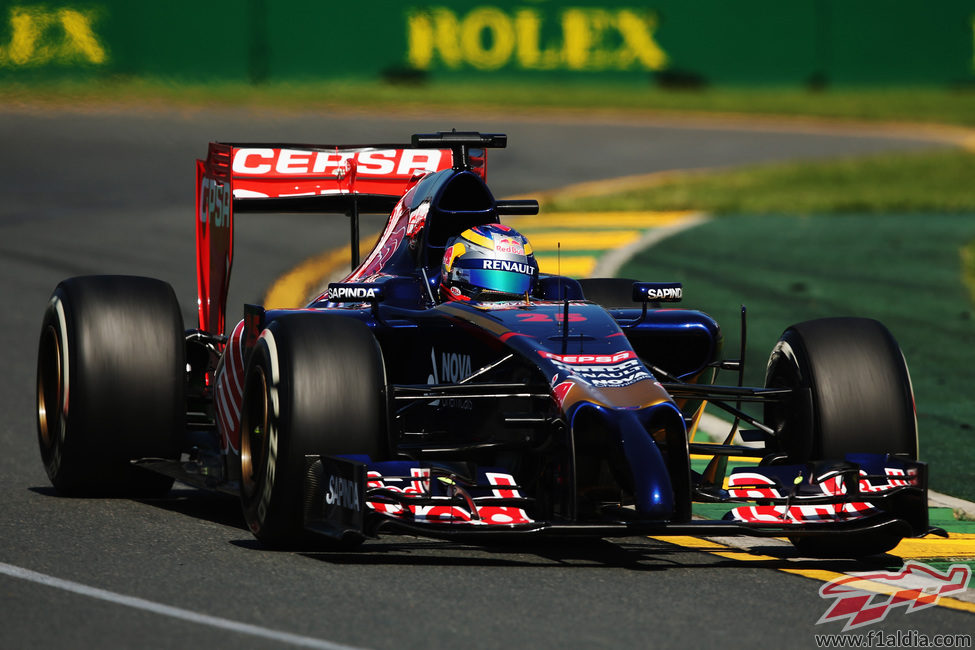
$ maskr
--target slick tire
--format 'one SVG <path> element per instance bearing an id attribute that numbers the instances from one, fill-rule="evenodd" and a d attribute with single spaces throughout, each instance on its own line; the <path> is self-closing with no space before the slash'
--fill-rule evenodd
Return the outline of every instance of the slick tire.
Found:
<path id="1" fill-rule="evenodd" d="M 582 288 L 585 299 L 598 304 L 606 309 L 627 308 L 634 308 L 638 306 L 633 299 L 633 284 L 635 280 L 623 278 L 588 278 L 577 280 Z"/>
<path id="2" fill-rule="evenodd" d="M 790 462 L 797 463 L 825 459 L 841 459 L 848 453 L 881 453 L 902 454 L 916 460 L 918 453 L 917 428 L 913 393 L 908 368 L 896 340 L 879 321 L 860 318 L 831 318 L 804 322 L 788 328 L 773 349 L 768 363 L 765 383 L 766 387 L 786 387 L 806 391 L 791 402 L 766 404 L 764 421 L 776 431 Z"/>
<path id="3" fill-rule="evenodd" d="M 388 456 L 388 410 L 384 361 L 378 343 L 366 325 L 346 316 L 307 313 L 289 315 L 273 321 L 261 335 L 253 351 L 246 370 L 241 423 L 241 501 L 248 528 L 265 547 L 282 549 L 322 544 L 303 533 L 305 455 L 362 454 L 376 460 Z M 345 546 L 356 545 L 360 540 L 347 540 Z"/>
<path id="4" fill-rule="evenodd" d="M 901 454 L 916 460 L 918 453 L 917 428 L 913 393 L 908 369 L 901 350 L 891 333 L 879 321 L 857 318 L 830 318 L 799 323 L 786 330 L 771 353 L 766 374 L 766 386 L 794 388 L 802 391 L 791 402 L 766 404 L 764 421 L 778 433 L 781 449 L 792 463 L 834 459 L 841 460 L 849 453 Z M 790 542 L 805 555 L 820 557 L 859 557 L 884 553 L 892 549 L 910 532 L 909 527 L 885 526 L 871 531 L 832 537 L 791 537 Z"/>
<path id="5" fill-rule="evenodd" d="M 163 496 L 171 487 L 174 479 L 133 466 L 129 461 L 141 458 L 177 458 L 185 424 L 185 372 L 183 323 L 175 293 L 167 283 L 149 278 L 126 276 L 85 276 L 64 280 L 55 290 L 43 316 L 38 351 L 36 392 L 38 444 L 47 474 L 58 493 L 74 496 Z"/>

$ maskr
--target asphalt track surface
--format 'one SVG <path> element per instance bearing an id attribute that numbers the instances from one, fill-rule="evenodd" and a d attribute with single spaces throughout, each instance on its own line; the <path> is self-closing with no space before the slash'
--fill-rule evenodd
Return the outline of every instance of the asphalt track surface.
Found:
<path id="1" fill-rule="evenodd" d="M 366 544 L 361 552 L 300 554 L 264 551 L 243 527 L 236 500 L 177 486 L 170 498 L 158 501 L 61 499 L 50 488 L 37 451 L 34 417 L 35 350 L 41 314 L 52 289 L 62 277 L 91 273 L 128 273 L 159 277 L 174 285 L 188 326 L 194 325 L 193 159 L 205 154 L 207 140 L 337 142 L 403 141 L 413 132 L 453 128 L 508 132 L 510 149 L 492 153 L 488 171 L 496 194 L 505 196 L 623 175 L 687 168 L 931 146 L 919 140 L 764 128 L 740 130 L 720 124 L 575 121 L 568 119 L 405 117 L 354 115 L 279 115 L 241 111 L 147 111 L 135 114 L 23 109 L 0 110 L 0 327 L 5 341 L 0 382 L 0 500 L 0 648 L 218 648 L 355 647 L 378 648 L 590 648 L 814 646 L 813 634 L 839 631 L 839 625 L 815 625 L 828 604 L 818 596 L 819 582 L 779 571 L 791 551 L 772 548 L 767 560 L 748 562 L 642 538 L 585 543 L 482 548 L 407 537 L 388 537 Z M 347 239 L 345 219 L 296 216 L 239 218 L 230 314 L 244 302 L 259 300 L 270 283 L 299 261 Z M 973 631 L 973 615 L 938 607 L 907 615 L 897 612 L 870 629 L 913 630 L 926 634 Z M 788 566 L 829 570 L 870 569 L 870 565 L 809 560 Z"/>

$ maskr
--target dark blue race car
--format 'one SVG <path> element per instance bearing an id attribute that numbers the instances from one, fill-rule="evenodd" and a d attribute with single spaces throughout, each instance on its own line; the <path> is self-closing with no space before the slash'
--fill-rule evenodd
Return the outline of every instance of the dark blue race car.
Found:
<path id="1" fill-rule="evenodd" d="M 199 328 L 184 332 L 177 299 L 167 284 L 147 278 L 108 275 L 72 278 L 59 284 L 45 314 L 40 338 L 37 384 L 38 432 L 42 458 L 54 487 L 66 494 L 164 495 L 176 481 L 240 495 L 248 527 L 268 547 L 293 547 L 313 540 L 345 548 L 386 531 L 477 540 L 523 536 L 733 535 L 786 536 L 809 554 L 854 556 L 889 551 L 904 537 L 928 534 L 926 465 L 918 461 L 915 408 L 907 365 L 893 336 L 877 321 L 849 317 L 812 321 L 789 326 L 771 352 L 764 387 L 743 387 L 743 358 L 724 359 L 719 325 L 703 312 L 660 308 L 682 297 L 680 284 L 606 278 L 578 280 L 539 272 L 529 240 L 501 222 L 506 215 L 536 214 L 537 201 L 496 200 L 485 182 L 486 150 L 507 144 L 504 135 L 452 132 L 414 135 L 410 145 L 211 144 L 208 158 L 197 163 L 197 244 Z M 251 304 L 234 328 L 225 325 L 235 212 L 307 211 L 350 215 L 353 272 L 302 308 L 269 310 Z M 690 442 L 707 402 L 736 418 L 725 444 Z M 366 259 L 358 260 L 358 214 L 389 213 L 386 227 Z M 692 517 L 692 502 L 728 504 L 723 520 Z M 730 456 L 754 458 L 755 464 L 727 471 Z M 705 467 L 691 468 L 692 453 L 710 457 Z M 719 372 L 733 376 L 728 385 L 715 383 Z M 758 445 L 732 445 L 735 435 Z"/>

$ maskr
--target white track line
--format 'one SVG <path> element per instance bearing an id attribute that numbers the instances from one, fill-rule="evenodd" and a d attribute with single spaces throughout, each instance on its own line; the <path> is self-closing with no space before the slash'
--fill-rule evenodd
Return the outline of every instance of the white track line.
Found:
<path id="1" fill-rule="evenodd" d="M 5 563 L 0 562 L 0 574 L 32 582 L 77 594 L 194 623 L 301 647 L 328 650 L 361 650 L 356 647 L 270 629 L 249 624 L 199 613 L 146 600 L 141 598 L 124 595 L 47 575 Z"/>

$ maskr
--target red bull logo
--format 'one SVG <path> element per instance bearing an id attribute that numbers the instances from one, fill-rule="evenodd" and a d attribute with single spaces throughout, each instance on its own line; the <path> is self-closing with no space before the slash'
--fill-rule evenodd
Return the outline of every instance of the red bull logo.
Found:
<path id="1" fill-rule="evenodd" d="M 509 237 L 499 237 L 494 240 L 495 246 L 495 251 L 499 253 L 509 254 L 524 255 L 525 253 L 523 244 L 517 239 Z"/>

